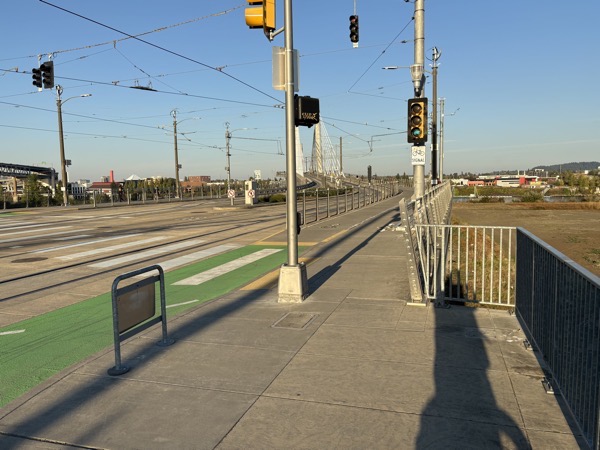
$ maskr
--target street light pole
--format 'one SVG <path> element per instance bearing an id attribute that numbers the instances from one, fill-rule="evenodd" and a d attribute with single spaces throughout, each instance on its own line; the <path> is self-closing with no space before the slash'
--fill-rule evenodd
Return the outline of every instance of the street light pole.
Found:
<path id="1" fill-rule="evenodd" d="M 227 193 L 229 197 L 229 192 L 231 188 L 231 179 L 230 156 L 230 145 L 231 133 L 229 129 L 229 122 L 226 122 L 226 131 L 225 135 L 226 139 L 226 167 L 225 167 L 227 174 Z M 234 204 L 234 197 L 230 197 L 230 203 L 232 207 Z"/>
<path id="2" fill-rule="evenodd" d="M 415 0 L 414 13 L 414 63 L 411 67 L 411 76 L 413 81 L 415 98 L 422 98 L 424 89 L 424 0 Z M 425 190 L 424 163 L 413 164 L 413 173 L 414 191 L 413 198 L 417 199 L 424 196 Z"/>
<path id="3" fill-rule="evenodd" d="M 176 194 L 176 198 L 181 198 L 180 193 L 180 187 L 179 172 L 180 166 L 178 160 L 178 151 L 177 128 L 177 110 L 175 109 L 170 112 L 173 117 L 174 139 L 174 144 L 175 166 L 175 172 Z"/>
<path id="4" fill-rule="evenodd" d="M 434 46 L 432 59 L 433 61 L 432 70 L 433 78 L 432 95 L 433 99 L 432 104 L 431 142 L 431 178 L 432 184 L 437 184 L 438 176 L 438 146 L 437 125 L 438 121 L 437 116 L 437 76 L 438 68 L 437 61 L 442 54 Z"/>
<path id="5" fill-rule="evenodd" d="M 62 105 L 72 98 L 83 97 L 88 97 L 92 94 L 84 94 L 68 98 L 62 102 L 61 95 L 64 89 L 59 85 L 56 86 L 57 96 L 56 104 L 57 102 L 58 122 L 59 139 L 61 168 L 61 173 L 63 184 L 63 203 L 65 207 L 68 206 L 68 185 L 64 144 L 64 140 L 62 116 Z"/>

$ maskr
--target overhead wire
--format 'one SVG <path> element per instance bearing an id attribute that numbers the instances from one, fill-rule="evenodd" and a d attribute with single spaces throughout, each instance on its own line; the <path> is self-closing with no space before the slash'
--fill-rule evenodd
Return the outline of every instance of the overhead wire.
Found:
<path id="1" fill-rule="evenodd" d="M 245 6 L 245 3 L 219 12 L 173 24 L 157 28 L 131 36 L 119 39 L 73 48 L 68 49 L 51 51 L 46 53 L 54 55 L 98 47 L 106 45 L 114 45 L 115 43 L 125 41 L 137 37 L 147 35 L 164 31 L 169 29 L 196 22 L 210 18 L 225 15 L 237 10 Z M 25 57 L 0 59 L 0 62 L 10 60 L 30 58 L 37 58 L 39 55 L 30 55 Z"/>
<path id="2" fill-rule="evenodd" d="M 364 76 L 383 55 L 393 44 L 398 38 L 408 27 L 413 21 L 415 17 L 411 17 L 409 21 L 392 40 L 386 47 L 375 59 L 359 77 L 352 85 L 348 90 L 349 93 L 353 93 L 352 89 Z M 405 40 L 401 42 L 403 43 L 409 42 Z M 44 0 L 39 0 L 42 1 Z"/>
<path id="3" fill-rule="evenodd" d="M 281 100 L 261 90 L 234 76 L 225 72 L 221 69 L 199 61 L 145 40 L 100 22 L 69 10 L 53 4 L 45 0 L 38 0 L 40 2 L 93 23 L 102 27 L 106 28 L 124 35 L 143 43 L 165 52 L 215 71 L 226 76 L 239 83 L 259 93 L 280 103 L 284 103 Z"/>

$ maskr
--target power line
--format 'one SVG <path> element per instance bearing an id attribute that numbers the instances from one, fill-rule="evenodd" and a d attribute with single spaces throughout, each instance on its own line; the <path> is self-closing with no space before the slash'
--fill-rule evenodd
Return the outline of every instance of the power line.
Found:
<path id="1" fill-rule="evenodd" d="M 198 18 L 192 19 L 174 24 L 161 27 L 134 35 L 137 37 L 160 32 L 173 28 L 207 19 L 212 17 L 216 17 L 230 13 L 245 6 L 242 4 L 223 11 L 204 16 Z M 133 38 L 131 37 L 127 37 L 119 39 L 103 42 L 80 47 L 62 50 L 56 50 L 48 53 L 53 55 L 70 52 L 93 48 L 96 47 L 108 45 L 114 45 L 118 42 L 121 42 Z M 37 58 L 39 55 L 29 55 L 29 56 L 13 58 L 0 59 L 0 62 L 18 59 Z"/>
<path id="2" fill-rule="evenodd" d="M 117 32 L 151 46 L 165 52 L 202 66 L 213 70 L 224 75 L 245 86 L 270 98 L 280 103 L 284 103 L 282 101 L 263 91 L 249 84 L 234 76 L 224 72 L 220 69 L 173 51 L 160 46 L 110 26 L 53 4 L 45 0 L 37 0 L 43 3 L 98 25 L 111 30 Z"/>
<path id="3" fill-rule="evenodd" d="M 412 16 L 409 21 L 392 40 L 386 47 L 360 76 L 348 90 L 350 93 L 352 89 L 364 76 L 389 48 L 396 40 L 406 29 L 414 19 Z M 406 43 L 409 41 L 405 40 L 401 43 Z M 44 0 L 39 0 L 42 1 Z"/>

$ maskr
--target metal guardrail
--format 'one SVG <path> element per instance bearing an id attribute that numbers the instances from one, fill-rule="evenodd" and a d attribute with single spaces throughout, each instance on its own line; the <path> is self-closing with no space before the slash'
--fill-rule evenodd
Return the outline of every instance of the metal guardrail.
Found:
<path id="1" fill-rule="evenodd" d="M 489 305 L 514 306 L 515 266 L 515 227 L 506 227 L 451 225 L 435 225 L 415 224 L 418 245 L 419 259 L 422 263 L 423 285 L 424 292 L 427 298 L 438 302 L 445 301 L 470 302 Z"/>
<path id="2" fill-rule="evenodd" d="M 156 345 L 163 346 L 168 346 L 174 343 L 173 339 L 167 337 L 166 301 L 164 271 L 160 265 L 153 265 L 118 276 L 113 282 L 111 290 L 112 298 L 113 327 L 115 355 L 115 366 L 107 371 L 109 375 L 114 376 L 121 375 L 128 372 L 129 368 L 121 364 L 120 342 L 144 330 L 157 323 L 162 322 L 162 338 Z M 160 274 L 144 278 L 140 281 L 121 288 L 117 287 L 121 281 L 150 272 L 156 270 Z M 155 298 L 155 284 L 158 280 L 160 287 L 160 306 L 161 314 L 155 318 L 156 303 Z"/>
<path id="3" fill-rule="evenodd" d="M 349 187 L 337 189 L 321 188 L 306 190 L 302 191 L 302 199 L 298 202 L 301 209 L 301 224 L 304 225 L 315 222 L 334 216 L 346 213 L 353 210 L 358 209 L 397 195 L 401 192 L 401 188 L 397 182 L 390 182 L 361 187 Z"/>
<path id="4" fill-rule="evenodd" d="M 556 391 L 563 395 L 590 448 L 600 449 L 600 277 L 594 275 L 526 230 L 517 228 L 517 239 L 516 311 L 534 348 L 547 364 L 549 373 L 547 382 Z"/>
<path id="5" fill-rule="evenodd" d="M 437 268 L 437 262 L 424 259 L 438 253 L 430 254 L 424 250 L 422 236 L 418 232 L 417 225 L 441 225 L 449 223 L 452 203 L 452 193 L 450 183 L 445 182 L 428 189 L 423 197 L 419 197 L 407 203 L 403 198 L 399 203 L 401 219 L 405 231 L 408 259 L 407 263 L 408 269 L 411 298 L 412 303 L 419 304 L 425 304 L 428 298 L 429 282 L 424 279 L 430 276 L 430 269 L 434 264 Z"/>

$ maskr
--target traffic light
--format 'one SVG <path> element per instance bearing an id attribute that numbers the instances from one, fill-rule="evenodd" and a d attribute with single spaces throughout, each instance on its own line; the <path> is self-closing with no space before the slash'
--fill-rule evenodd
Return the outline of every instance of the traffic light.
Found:
<path id="1" fill-rule="evenodd" d="M 356 47 L 359 41 L 359 19 L 358 15 L 352 15 L 349 17 L 350 23 L 349 29 L 350 31 L 350 39 L 351 41 Z"/>
<path id="2" fill-rule="evenodd" d="M 407 141 L 409 143 L 420 145 L 424 144 L 427 140 L 427 98 L 414 98 L 408 100 L 408 118 Z"/>
<path id="3" fill-rule="evenodd" d="M 54 87 L 54 70 L 53 61 L 47 61 L 40 66 L 40 71 L 41 69 L 42 74 L 43 88 L 50 89 Z"/>
<path id="4" fill-rule="evenodd" d="M 38 88 L 42 88 L 42 74 L 40 69 L 38 68 L 33 68 L 32 71 L 32 80 L 33 80 L 32 84 Z"/>
<path id="5" fill-rule="evenodd" d="M 298 96 L 297 93 L 294 97 L 294 112 L 295 126 L 306 126 L 310 128 L 313 125 L 319 123 L 320 117 L 320 110 L 319 99 L 306 96 Z"/>
<path id="6" fill-rule="evenodd" d="M 262 28 L 266 36 L 270 39 L 270 32 L 276 29 L 276 17 L 275 0 L 247 0 L 248 4 L 253 6 L 245 8 L 245 20 L 249 28 Z"/>

